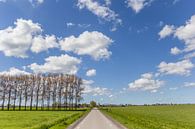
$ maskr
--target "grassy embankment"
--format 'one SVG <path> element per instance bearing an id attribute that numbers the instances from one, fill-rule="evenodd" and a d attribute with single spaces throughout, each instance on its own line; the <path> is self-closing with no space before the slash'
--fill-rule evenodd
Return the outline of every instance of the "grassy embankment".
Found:
<path id="1" fill-rule="evenodd" d="M 86 113 L 86 110 L 80 111 L 0 111 L 0 129 L 64 129 L 69 125 Z"/>
<path id="2" fill-rule="evenodd" d="M 106 110 L 102 110 L 102 111 L 115 119 L 125 126 L 130 129 L 195 129 L 195 105 L 175 105 L 173 106 L 135 106 L 123 107 L 119 107 L 107 108 Z"/>

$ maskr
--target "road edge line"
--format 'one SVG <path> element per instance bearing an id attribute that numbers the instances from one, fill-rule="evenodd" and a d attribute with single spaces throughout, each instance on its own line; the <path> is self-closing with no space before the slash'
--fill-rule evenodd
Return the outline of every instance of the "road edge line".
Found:
<path id="1" fill-rule="evenodd" d="M 129 129 L 123 125 L 119 122 L 115 120 L 110 116 L 105 113 L 104 113 L 100 110 L 101 113 L 107 118 L 111 121 L 118 127 L 121 129 Z"/>
<path id="2" fill-rule="evenodd" d="M 92 111 L 90 111 L 85 114 L 80 118 L 74 122 L 69 126 L 67 126 L 69 127 L 65 129 L 73 129 L 78 125 L 79 125 L 82 120 L 84 120 L 84 118 L 86 118 L 89 113 L 90 112 Z"/>

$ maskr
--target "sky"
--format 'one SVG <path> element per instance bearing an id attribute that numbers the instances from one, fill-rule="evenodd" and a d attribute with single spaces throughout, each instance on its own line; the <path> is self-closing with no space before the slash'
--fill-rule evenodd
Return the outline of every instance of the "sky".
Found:
<path id="1" fill-rule="evenodd" d="M 39 0 L 0 0 L 0 74 L 5 74 L 16 75 L 32 73 L 54 73 L 75 74 L 83 79 L 83 85 L 85 88 L 83 96 L 84 98 L 83 102 L 87 102 L 94 100 L 100 103 L 125 104 L 142 104 L 165 103 L 195 103 L 195 6 L 195 0 L 189 0 L 116 0 Z"/>

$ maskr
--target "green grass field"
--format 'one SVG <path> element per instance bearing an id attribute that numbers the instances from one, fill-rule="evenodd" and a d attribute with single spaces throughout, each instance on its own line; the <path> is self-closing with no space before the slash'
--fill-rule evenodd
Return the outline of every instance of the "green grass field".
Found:
<path id="1" fill-rule="evenodd" d="M 0 111 L 0 129 L 64 129 L 80 117 L 86 112 L 84 111 Z"/>
<path id="2" fill-rule="evenodd" d="M 101 110 L 105 113 L 109 115 L 119 122 L 125 126 L 130 129 L 195 129 L 195 105 L 176 105 L 172 106 L 137 106 L 123 107 L 119 107 L 107 108 L 107 110 Z"/>

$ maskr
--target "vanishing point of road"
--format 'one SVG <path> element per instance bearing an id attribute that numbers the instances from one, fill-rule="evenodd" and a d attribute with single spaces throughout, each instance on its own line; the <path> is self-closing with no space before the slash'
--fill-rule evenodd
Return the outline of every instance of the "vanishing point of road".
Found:
<path id="1" fill-rule="evenodd" d="M 98 110 L 99 109 L 94 108 L 88 115 L 77 124 L 76 125 L 75 127 L 71 127 L 68 129 L 127 129 L 125 128 L 121 125 L 120 124 L 115 122 L 109 118 L 107 117 Z"/>

